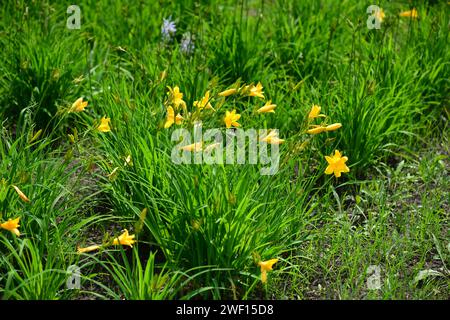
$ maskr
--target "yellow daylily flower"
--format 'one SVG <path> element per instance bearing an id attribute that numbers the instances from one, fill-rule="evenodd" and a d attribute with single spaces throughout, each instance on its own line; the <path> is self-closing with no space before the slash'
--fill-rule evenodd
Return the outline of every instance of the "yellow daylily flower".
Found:
<path id="1" fill-rule="evenodd" d="M 113 241 L 113 245 L 127 245 L 131 247 L 136 241 L 135 239 L 134 241 L 135 235 L 129 235 L 128 231 L 126 228 L 123 233 L 117 238 L 116 237 Z"/>
<path id="2" fill-rule="evenodd" d="M 103 132 L 107 132 L 111 131 L 110 124 L 109 126 L 110 121 L 110 118 L 103 117 L 100 124 L 97 128 L 98 131 Z"/>
<path id="3" fill-rule="evenodd" d="M 383 21 L 385 17 L 385 13 L 384 13 L 383 9 L 380 8 L 380 10 L 377 10 L 374 14 L 375 18 L 379 21 L 381 22 Z"/>
<path id="4" fill-rule="evenodd" d="M 325 117 L 325 115 L 324 114 L 320 114 L 321 108 L 320 106 L 314 104 L 311 109 L 308 116 L 309 119 L 313 119 L 319 117 Z"/>
<path id="5" fill-rule="evenodd" d="M 169 106 L 167 109 L 167 116 L 166 121 L 164 125 L 164 128 L 169 128 L 174 124 L 175 118 L 175 113 L 173 108 L 171 107 L 173 106 Z"/>
<path id="6" fill-rule="evenodd" d="M 201 151 L 202 149 L 202 143 L 201 141 L 193 144 L 192 144 L 180 147 L 179 148 L 180 150 L 192 152 L 192 151 L 197 152 Z"/>
<path id="7" fill-rule="evenodd" d="M 276 104 L 272 104 L 271 100 L 268 100 L 265 105 L 257 110 L 258 113 L 275 113 L 274 109 L 275 109 L 277 105 Z"/>
<path id="8" fill-rule="evenodd" d="M 323 132 L 326 131 L 326 127 L 321 126 L 317 126 L 313 128 L 308 130 L 307 131 L 308 134 L 318 134 Z"/>
<path id="9" fill-rule="evenodd" d="M 264 92 L 262 91 L 263 87 L 261 83 L 259 81 L 258 84 L 256 86 L 252 85 L 249 88 L 250 91 L 249 96 L 253 96 L 258 97 L 264 99 Z"/>
<path id="10" fill-rule="evenodd" d="M 325 127 L 325 130 L 328 131 L 334 131 L 342 127 L 342 124 L 340 123 L 335 123 L 330 125 L 329 125 Z"/>
<path id="11" fill-rule="evenodd" d="M 84 111 L 84 110 L 88 104 L 88 102 L 87 101 L 83 101 L 83 98 L 81 97 L 74 102 L 69 110 L 69 112 L 80 112 Z"/>
<path id="12" fill-rule="evenodd" d="M 167 109 L 167 117 L 166 121 L 164 125 L 164 128 L 170 128 L 174 123 L 178 125 L 181 124 L 184 119 L 179 112 L 175 117 L 175 113 L 174 110 L 170 105 Z"/>
<path id="13" fill-rule="evenodd" d="M 178 113 L 175 118 L 175 124 L 180 125 L 184 119 L 181 115 L 181 114 Z"/>
<path id="14" fill-rule="evenodd" d="M 343 172 L 346 173 L 350 171 L 350 170 L 345 163 L 348 159 L 346 156 L 342 157 L 341 152 L 340 154 L 339 150 L 335 150 L 335 152 L 333 156 L 325 156 L 326 160 L 328 163 L 328 165 L 325 171 L 325 174 L 334 174 L 336 178 L 339 178 Z"/>
<path id="15" fill-rule="evenodd" d="M 414 8 L 411 10 L 405 11 L 400 13 L 399 16 L 404 17 L 418 18 L 418 13 L 416 9 Z"/>
<path id="16" fill-rule="evenodd" d="M 80 253 L 84 253 L 91 252 L 97 250 L 102 247 L 99 245 L 90 245 L 92 246 L 84 247 L 85 248 L 79 247 L 77 248 L 77 252 Z"/>
<path id="17" fill-rule="evenodd" d="M 273 270 L 272 268 L 274 264 L 278 262 L 278 259 L 270 259 L 272 260 L 263 261 L 259 261 L 258 264 L 260 266 L 261 270 L 261 281 L 264 283 L 266 283 L 267 279 L 267 272 Z"/>
<path id="18" fill-rule="evenodd" d="M 0 228 L 7 230 L 13 233 L 17 236 L 20 236 L 20 233 L 18 229 L 20 227 L 19 223 L 20 221 L 20 217 L 15 218 L 17 219 L 7 219 L 9 220 L 5 222 L 1 224 L 0 223 Z"/>
<path id="19" fill-rule="evenodd" d="M 265 142 L 269 144 L 279 144 L 277 145 L 284 143 L 285 140 L 283 139 L 279 139 L 278 135 L 276 131 L 270 131 L 268 135 L 260 140 L 260 141 Z"/>
<path id="20" fill-rule="evenodd" d="M 237 122 L 240 119 L 241 115 L 236 113 L 236 110 L 231 111 L 233 112 L 226 111 L 226 114 L 224 120 L 225 123 L 227 128 L 230 128 L 231 126 L 238 127 L 241 125 Z"/>
<path id="21" fill-rule="evenodd" d="M 172 89 L 169 85 L 168 87 L 169 91 L 168 96 L 169 94 L 169 103 L 173 105 L 176 109 L 177 108 L 181 105 L 181 106 L 186 107 L 186 104 L 184 100 L 183 99 L 183 93 L 181 92 L 180 91 L 178 86 L 176 86 Z"/>
<path id="22" fill-rule="evenodd" d="M 231 88 L 233 89 L 228 89 L 219 93 L 218 96 L 226 97 L 236 93 L 237 91 L 237 89 Z"/>
<path id="23" fill-rule="evenodd" d="M 17 186 L 13 185 L 12 186 L 15 190 L 21 199 L 25 202 L 30 202 L 29 198 L 17 187 Z"/>
<path id="24" fill-rule="evenodd" d="M 204 108 L 207 109 L 213 109 L 213 108 L 210 102 L 210 91 L 208 91 L 204 94 L 206 95 L 199 101 L 194 101 L 193 105 L 199 109 L 201 109 L 200 110 Z"/>

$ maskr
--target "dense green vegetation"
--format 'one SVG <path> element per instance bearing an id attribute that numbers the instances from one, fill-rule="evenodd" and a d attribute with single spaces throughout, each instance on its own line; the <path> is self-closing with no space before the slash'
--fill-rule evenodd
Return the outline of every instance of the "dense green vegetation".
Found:
<path id="1" fill-rule="evenodd" d="M 81 29 L 69 29 L 74 11 L 67 13 L 68 1 L 3 1 L 0 10 L 0 247 L 0 298 L 5 299 L 434 299 L 449 299 L 449 137 L 448 133 L 450 56 L 448 45 L 450 5 L 445 1 L 379 1 L 375 17 L 367 13 L 368 3 L 357 1 L 161 1 L 77 1 L 81 12 Z M 235 119 L 243 129 L 279 129 L 278 136 L 259 143 L 279 147 L 279 169 L 274 175 L 261 175 L 262 164 L 175 164 L 170 157 L 177 143 L 171 136 L 178 128 L 193 130 L 195 121 L 201 121 L 204 130 L 217 127 L 224 135 L 233 110 L 239 115 Z M 80 288 L 70 289 L 74 274 L 71 266 L 80 268 Z M 380 29 L 368 27 L 367 19 L 376 19 Z M 261 112 L 261 107 L 276 103 L 273 112 Z M 340 161 L 332 171 L 330 161 Z"/>

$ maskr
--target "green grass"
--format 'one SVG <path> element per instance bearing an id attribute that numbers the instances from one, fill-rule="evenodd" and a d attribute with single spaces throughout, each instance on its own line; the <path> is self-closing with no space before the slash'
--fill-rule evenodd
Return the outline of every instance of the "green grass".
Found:
<path id="1" fill-rule="evenodd" d="M 0 228 L 0 298 L 6 299 L 448 299 L 449 277 L 448 214 L 449 210 L 448 145 L 449 88 L 448 5 L 445 1 L 380 1 L 385 17 L 379 30 L 367 29 L 367 4 L 353 1 L 217 1 L 207 2 L 182 1 L 170 3 L 129 1 L 80 1 L 81 30 L 66 29 L 67 7 L 73 3 L 6 1 L 0 10 L 0 58 L 0 223 L 20 216 L 20 237 Z M 278 129 L 281 140 L 279 171 L 274 175 L 260 175 L 262 164 L 180 165 L 173 163 L 170 155 L 176 143 L 170 139 L 175 128 L 193 129 L 195 120 L 201 120 L 204 129 L 218 128 L 225 133 L 224 113 L 235 109 L 241 116 L 238 122 L 245 129 Z M 165 128 L 169 87 L 179 87 L 187 107 L 176 110 L 185 118 L 182 124 Z M 338 149 L 348 158 L 349 172 L 338 178 L 324 174 L 327 164 L 325 157 Z M 81 268 L 81 288 L 70 291 L 66 285 L 72 264 Z M 161 41 L 161 24 L 171 15 L 177 29 L 171 41 Z M 111 245 L 125 228 L 138 240 L 132 247 Z M 258 262 L 275 258 L 279 259 L 263 285 Z M 327 125 L 340 122 L 343 128 L 314 135 L 307 134 L 310 125 Z M 265 99 L 247 96 L 243 86 L 262 82 Z M 198 110 L 193 106 L 209 89 L 214 110 Z M 371 290 L 368 286 L 372 266 L 380 269 L 380 289 Z M 191 53 L 181 52 L 184 33 L 193 35 L 195 48 Z M 81 96 L 89 103 L 84 112 L 69 112 L 73 102 Z M 325 118 L 307 119 L 312 104 L 320 105 Z M 275 113 L 256 113 L 269 99 L 277 105 Z M 97 131 L 102 116 L 111 118 L 111 132 Z M 103 244 L 99 251 L 79 254 L 76 248 Z M 420 18 L 399 17 L 399 13 L 416 7 Z M 225 98 L 217 95 L 228 88 L 243 88 L 236 94 Z M 18 186 L 31 201 L 25 203 L 11 186 Z"/>

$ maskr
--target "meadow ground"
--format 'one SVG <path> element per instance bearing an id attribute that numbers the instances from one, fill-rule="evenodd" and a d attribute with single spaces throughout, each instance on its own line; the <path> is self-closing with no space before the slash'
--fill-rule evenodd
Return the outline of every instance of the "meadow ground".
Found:
<path id="1" fill-rule="evenodd" d="M 1 1 L 0 14 L 0 298 L 4 299 L 449 299 L 450 272 L 449 213 L 449 79 L 450 51 L 448 47 L 450 4 L 446 1 L 256 1 L 112 1 L 65 1 Z M 219 157 L 227 155 L 231 140 L 236 142 L 236 158 L 221 162 Z M 252 139 L 251 130 L 269 130 Z M 248 139 L 239 140 L 241 133 L 249 134 Z M 201 124 L 204 136 L 196 137 Z"/>

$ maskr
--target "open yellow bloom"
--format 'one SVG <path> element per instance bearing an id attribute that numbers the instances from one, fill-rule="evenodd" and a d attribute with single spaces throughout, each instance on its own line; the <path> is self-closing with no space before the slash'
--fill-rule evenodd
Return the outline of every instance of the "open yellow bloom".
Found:
<path id="1" fill-rule="evenodd" d="M 270 99 L 269 101 L 267 101 L 265 105 L 257 110 L 258 113 L 275 113 L 274 109 L 276 108 L 276 104 L 272 104 Z"/>
<path id="2" fill-rule="evenodd" d="M 231 89 L 228 89 L 219 93 L 218 96 L 226 97 L 236 93 L 237 91 L 237 89 L 233 89 L 235 88 Z"/>
<path id="3" fill-rule="evenodd" d="M 72 105 L 69 111 L 70 112 L 80 112 L 84 111 L 84 110 L 88 104 L 88 102 L 83 100 L 82 96 L 81 98 L 77 99 Z"/>
<path id="4" fill-rule="evenodd" d="M 17 186 L 13 185 L 12 186 L 15 190 L 21 199 L 25 202 L 30 202 L 29 198 L 17 187 Z"/>
<path id="5" fill-rule="evenodd" d="M 129 235 L 128 231 L 126 228 L 123 233 L 117 238 L 116 237 L 113 241 L 113 245 L 127 245 L 131 247 L 136 241 L 135 239 L 134 241 L 135 235 Z"/>
<path id="6" fill-rule="evenodd" d="M 340 177 L 342 172 L 346 173 L 350 171 L 350 169 L 346 166 L 345 162 L 349 159 L 346 156 L 342 157 L 341 152 L 340 154 L 339 150 L 335 150 L 335 154 L 332 156 L 325 156 L 326 160 L 328 163 L 328 165 L 325 171 L 325 174 L 334 174 L 336 178 Z"/>
<path id="7" fill-rule="evenodd" d="M 411 10 L 405 11 L 400 13 L 399 15 L 402 17 L 405 17 L 418 18 L 418 13 L 416 9 L 414 8 Z"/>
<path id="8" fill-rule="evenodd" d="M 241 115 L 236 113 L 236 110 L 231 111 L 233 112 L 226 111 L 226 114 L 224 120 L 225 123 L 227 128 L 230 128 L 231 126 L 238 127 L 241 125 L 237 122 L 240 119 Z"/>
<path id="9" fill-rule="evenodd" d="M 278 259 L 270 259 L 272 260 L 263 261 L 259 261 L 258 264 L 260 266 L 261 270 L 261 281 L 264 283 L 266 283 L 267 279 L 267 272 L 273 270 L 272 268 L 274 264 L 278 262 Z"/>
<path id="10" fill-rule="evenodd" d="M 278 145 L 284 143 L 285 140 L 283 139 L 279 139 L 278 134 L 277 132 L 273 130 L 274 131 L 270 131 L 270 133 L 265 137 L 259 140 L 265 142 L 269 144 L 276 144 Z"/>
<path id="11" fill-rule="evenodd" d="M 204 108 L 207 109 L 213 109 L 213 108 L 210 102 L 210 91 L 208 91 L 204 94 L 206 95 L 199 101 L 194 101 L 193 105 L 199 109 L 201 109 L 200 110 Z"/>
<path id="12" fill-rule="evenodd" d="M 262 91 L 263 87 L 261 83 L 259 81 L 258 84 L 256 86 L 252 85 L 249 88 L 250 91 L 249 96 L 253 96 L 258 97 L 264 99 L 264 92 Z"/>
<path id="13" fill-rule="evenodd" d="M 170 105 L 167 109 L 167 117 L 166 121 L 164 125 L 164 128 L 169 128 L 174 124 L 175 120 L 175 114 L 174 110 Z"/>
<path id="14" fill-rule="evenodd" d="M 102 246 L 99 245 L 92 245 L 84 248 L 78 247 L 77 250 L 78 253 L 85 253 L 97 250 Z"/>
<path id="15" fill-rule="evenodd" d="M 325 130 L 328 131 L 334 131 L 342 127 L 342 124 L 340 123 L 335 123 L 330 125 L 329 125 L 325 127 Z"/>
<path id="16" fill-rule="evenodd" d="M 178 113 L 175 118 L 175 123 L 178 125 L 180 125 L 184 119 L 181 115 L 181 114 Z"/>
<path id="17" fill-rule="evenodd" d="M 103 117 L 101 120 L 101 122 L 97 129 L 98 131 L 103 132 L 107 132 L 111 131 L 110 124 L 109 126 L 110 120 L 110 118 Z"/>
<path id="18" fill-rule="evenodd" d="M 202 143 L 201 141 L 193 144 L 192 144 L 180 147 L 179 149 L 184 151 L 188 151 L 190 152 L 195 151 L 193 152 L 198 152 L 202 150 Z"/>
<path id="19" fill-rule="evenodd" d="M 183 93 L 181 92 L 180 91 L 178 86 L 176 86 L 172 89 L 169 85 L 168 87 L 169 91 L 168 96 L 169 94 L 169 103 L 173 105 L 176 109 L 177 108 L 181 105 L 186 108 L 186 104 L 183 99 Z"/>
<path id="20" fill-rule="evenodd" d="M 323 132 L 326 131 L 326 127 L 321 126 L 317 126 L 313 128 L 308 130 L 307 131 L 308 134 L 318 134 Z"/>
<path id="21" fill-rule="evenodd" d="M 311 109 L 308 116 L 309 119 L 313 119 L 319 117 L 325 117 L 325 115 L 324 114 L 320 114 L 321 108 L 320 106 L 314 104 Z"/>
<path id="22" fill-rule="evenodd" d="M 0 223 L 0 228 L 7 230 L 13 233 L 17 236 L 20 236 L 20 233 L 18 229 L 20 227 L 19 223 L 20 221 L 20 217 L 15 218 L 17 219 L 7 219 L 9 220 L 5 222 L 1 224 Z"/>

